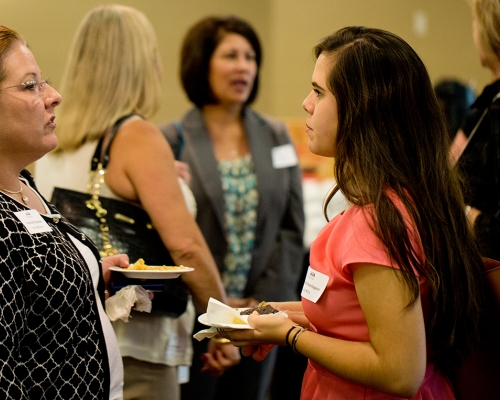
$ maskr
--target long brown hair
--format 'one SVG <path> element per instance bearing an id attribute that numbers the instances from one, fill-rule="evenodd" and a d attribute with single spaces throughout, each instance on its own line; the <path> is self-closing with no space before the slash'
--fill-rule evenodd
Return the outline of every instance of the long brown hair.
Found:
<path id="1" fill-rule="evenodd" d="M 386 248 L 393 264 L 399 267 L 412 294 L 411 306 L 420 294 L 419 282 L 414 270 L 429 283 L 428 306 L 425 322 L 431 360 L 440 369 L 451 368 L 460 361 L 477 338 L 477 320 L 480 306 L 478 270 L 482 261 L 471 230 L 465 217 L 461 183 L 457 171 L 451 168 L 448 155 L 450 141 L 446 125 L 425 66 L 413 49 L 402 38 L 385 31 L 360 27 L 347 27 L 326 38 L 315 47 L 315 55 L 326 54 L 333 64 L 326 83 L 336 99 L 338 106 L 338 131 L 335 145 L 336 156 L 334 172 L 337 186 L 327 199 L 326 206 L 336 190 L 340 190 L 350 203 L 361 206 L 373 204 L 372 229 Z M 401 199 L 418 233 L 425 257 L 421 258 L 412 244 L 403 217 L 390 198 L 391 192 Z"/>

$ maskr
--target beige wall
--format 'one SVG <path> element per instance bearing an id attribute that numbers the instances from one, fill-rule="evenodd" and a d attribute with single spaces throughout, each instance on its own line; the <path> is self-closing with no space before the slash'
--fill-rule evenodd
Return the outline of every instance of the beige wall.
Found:
<path id="1" fill-rule="evenodd" d="M 164 96 L 162 107 L 154 120 L 160 121 L 178 118 L 189 108 L 189 104 L 181 88 L 177 78 L 179 48 L 185 30 L 198 19 L 209 13 L 233 13 L 245 18 L 256 28 L 263 43 L 264 55 L 260 94 L 255 106 L 257 110 L 280 117 L 289 118 L 305 116 L 300 104 L 310 89 L 310 78 L 313 66 L 311 49 L 322 37 L 346 25 L 366 25 L 390 30 L 406 39 L 421 56 L 428 68 L 433 81 L 445 76 L 454 76 L 476 85 L 478 90 L 490 80 L 489 74 L 480 67 L 470 34 L 470 10 L 466 0 L 224 0 L 124 0 L 122 4 L 134 6 L 146 14 L 156 29 L 164 66 Z M 44 74 L 51 77 L 56 88 L 59 84 L 69 48 L 78 23 L 88 10 L 105 2 L 94 0 L 0 0 L 0 23 L 15 29 L 22 33 L 30 43 Z M 427 16 L 428 26 L 427 33 L 420 37 L 413 28 L 414 14 Z"/>

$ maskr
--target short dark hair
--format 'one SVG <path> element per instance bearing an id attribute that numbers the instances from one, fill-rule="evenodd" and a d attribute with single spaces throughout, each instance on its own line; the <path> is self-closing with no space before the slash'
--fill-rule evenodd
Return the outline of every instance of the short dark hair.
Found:
<path id="1" fill-rule="evenodd" d="M 262 55 L 260 42 L 256 33 L 252 27 L 245 21 L 238 17 L 230 15 L 228 16 L 210 16 L 203 19 L 190 28 L 185 37 L 182 45 L 180 63 L 180 74 L 183 87 L 188 97 L 196 106 L 200 107 L 206 104 L 213 104 L 217 101 L 210 87 L 208 79 L 209 67 L 210 60 L 215 50 L 226 34 L 231 33 L 239 34 L 249 41 L 255 53 L 255 58 L 257 66 L 257 73 L 254 82 L 253 87 L 246 104 L 252 103 L 256 97 L 258 89 L 259 68 L 261 63 Z"/>

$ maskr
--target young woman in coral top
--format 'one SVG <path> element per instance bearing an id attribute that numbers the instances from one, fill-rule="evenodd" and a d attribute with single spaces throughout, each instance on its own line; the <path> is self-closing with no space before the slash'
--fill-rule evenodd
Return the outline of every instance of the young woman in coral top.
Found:
<path id="1" fill-rule="evenodd" d="M 361 27 L 347 27 L 326 38 L 315 47 L 316 63 L 312 78 L 312 90 L 302 105 L 307 113 L 306 131 L 309 149 L 315 154 L 335 158 L 336 185 L 328 199 L 339 189 L 350 203 L 349 208 L 333 218 L 320 233 L 311 248 L 310 267 L 304 285 L 301 302 L 271 303 L 279 310 L 287 311 L 288 318 L 281 315 L 250 315 L 249 323 L 255 330 L 230 331 L 224 334 L 246 354 L 262 360 L 273 345 L 287 345 L 310 359 L 303 381 L 302 399 L 454 399 L 453 389 L 448 378 L 449 372 L 458 365 L 477 338 L 476 323 L 479 307 L 478 271 L 482 262 L 464 213 L 465 207 L 457 174 L 450 166 L 448 157 L 449 141 L 445 123 L 424 64 L 410 46 L 400 38 L 386 31 Z"/>

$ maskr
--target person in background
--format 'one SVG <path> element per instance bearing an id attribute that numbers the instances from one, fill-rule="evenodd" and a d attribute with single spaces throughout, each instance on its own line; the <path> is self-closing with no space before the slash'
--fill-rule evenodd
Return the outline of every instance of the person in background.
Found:
<path id="1" fill-rule="evenodd" d="M 109 284 L 110 266 L 128 267 L 128 256 L 118 255 L 101 260 L 96 247 L 80 230 L 71 224 L 49 203 L 39 193 L 31 175 L 25 168 L 56 147 L 57 139 L 55 135 L 55 109 L 61 102 L 61 96 L 42 75 L 35 59 L 26 42 L 20 34 L 4 26 L 0 26 L 0 285 L 0 398 L 5 399 L 122 399 L 123 369 L 116 337 L 104 309 L 105 290 Z"/>
<path id="2" fill-rule="evenodd" d="M 386 31 L 362 27 L 346 27 L 323 39 L 315 48 L 316 63 L 312 77 L 312 90 L 302 104 L 307 113 L 306 132 L 310 151 L 318 155 L 335 158 L 334 173 L 337 187 L 328 195 L 325 209 L 336 190 L 340 190 L 351 206 L 332 219 L 311 245 L 310 265 L 300 302 L 270 303 L 276 308 L 287 312 L 289 316 L 251 314 L 247 322 L 255 329 L 226 332 L 225 336 L 242 349 L 243 354 L 261 360 L 272 345 L 287 345 L 310 360 L 303 381 L 301 398 L 305 400 L 360 399 L 455 399 L 448 374 L 460 364 L 469 350 L 478 340 L 478 318 L 482 304 L 479 277 L 482 260 L 464 212 L 465 207 L 458 172 L 449 165 L 449 140 L 447 127 L 424 64 L 411 47 L 399 37 Z"/>
<path id="3" fill-rule="evenodd" d="M 476 97 L 472 89 L 459 81 L 455 79 L 442 79 L 435 84 L 434 90 L 447 120 L 450 134 L 450 141 L 454 138 L 456 134 L 463 124 L 470 111 L 470 107 Z"/>
<path id="4" fill-rule="evenodd" d="M 500 114 L 498 110 L 498 103 L 493 107 L 493 103 L 500 95 L 500 0 L 472 0 L 472 34 L 481 64 L 491 72 L 493 83 L 487 86 L 472 105 L 472 112 L 461 129 L 455 137 L 452 149 L 452 162 L 457 164 L 467 183 L 465 194 L 467 205 L 466 212 L 480 245 L 481 254 L 485 257 L 500 260 L 500 158 L 498 154 L 500 147 Z"/>
<path id="5" fill-rule="evenodd" d="M 302 199 L 301 178 L 296 152 L 284 124 L 274 121 L 255 112 L 249 107 L 257 96 L 260 64 L 262 56 L 260 42 L 254 30 L 246 21 L 234 16 L 208 16 L 195 24 L 187 33 L 182 44 L 180 72 L 183 88 L 194 106 L 178 124 L 163 125 L 161 129 L 175 150 L 179 152 L 179 144 L 184 143 L 180 159 L 190 165 L 192 176 L 192 188 L 198 207 L 197 221 L 213 255 L 224 282 L 229 304 L 233 307 L 251 307 L 262 301 L 277 297 L 282 300 L 297 298 L 296 287 L 301 271 L 304 253 L 303 244 L 304 215 Z M 207 363 L 211 361 L 210 350 L 217 340 L 206 341 L 194 342 L 195 349 L 190 382 L 182 386 L 182 399 L 191 399 L 265 399 L 276 354 L 274 353 L 262 365 L 246 359 L 217 378 L 202 373 Z"/>
<path id="6" fill-rule="evenodd" d="M 43 183 L 41 191 L 50 197 L 54 186 L 86 192 L 90 162 L 99 139 L 104 138 L 105 148 L 110 139 L 111 129 L 119 119 L 121 124 L 111 144 L 110 159 L 100 191 L 102 196 L 138 204 L 144 208 L 176 264 L 194 267 L 195 271 L 182 276 L 192 293 L 194 304 L 201 310 L 205 310 L 210 297 L 226 302 L 224 289 L 214 261 L 199 229 L 186 204 L 190 193 L 186 185 L 181 189 L 175 168 L 173 155 L 169 145 L 157 127 L 147 120 L 156 112 L 160 97 L 161 64 L 154 31 L 148 19 L 136 9 L 120 5 L 104 5 L 93 9 L 83 18 L 74 39 L 62 83 L 62 91 L 66 98 L 62 106 L 58 129 L 59 147 L 36 165 L 36 173 Z M 194 311 L 191 305 L 188 310 L 178 318 L 171 318 L 165 315 L 134 312 L 128 324 L 118 319 L 114 324 L 124 364 L 124 399 L 177 399 L 179 395 L 178 366 L 191 363 L 191 339 Z M 215 349 L 211 366 L 216 374 L 239 361 L 239 352 Z"/>

